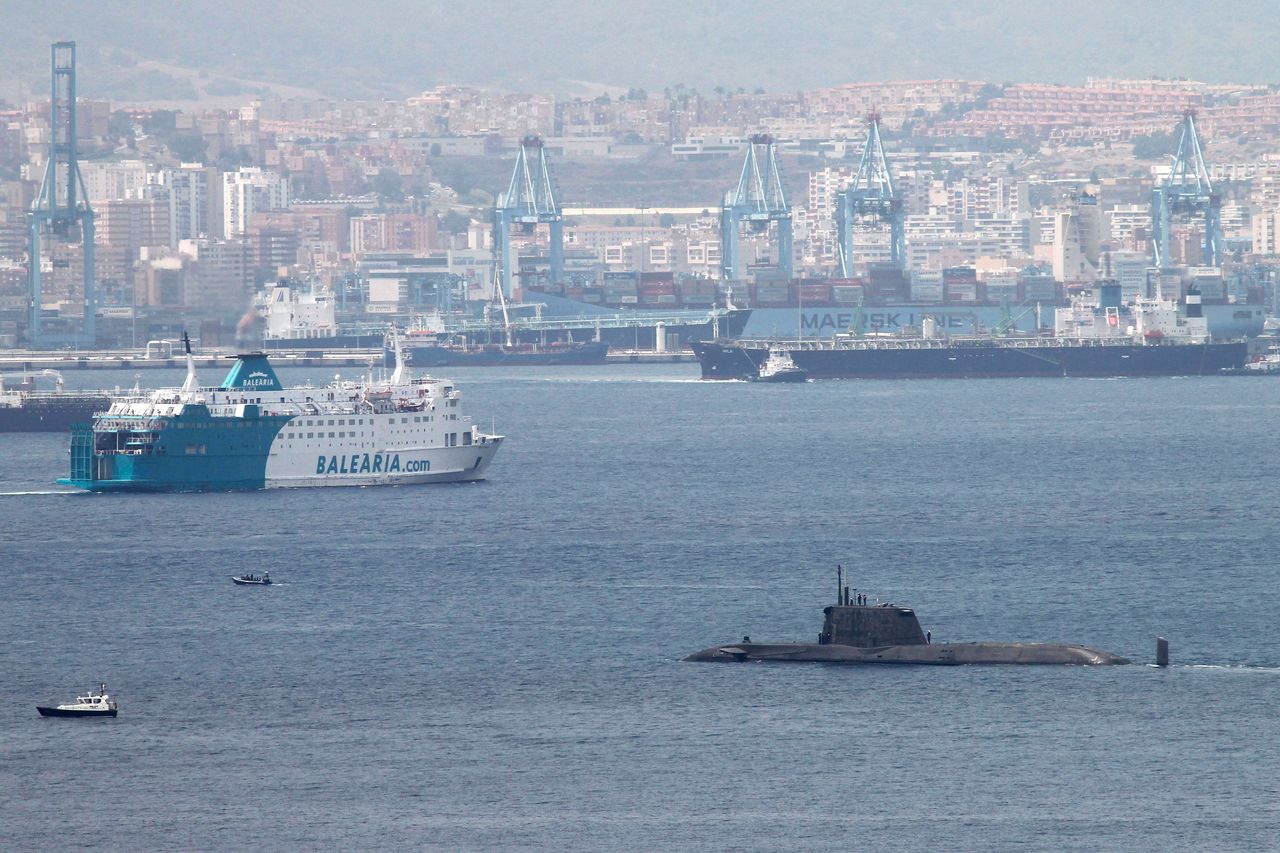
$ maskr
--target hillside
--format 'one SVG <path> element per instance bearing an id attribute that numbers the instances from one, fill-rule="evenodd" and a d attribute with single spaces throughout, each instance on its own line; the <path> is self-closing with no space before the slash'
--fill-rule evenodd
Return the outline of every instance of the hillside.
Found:
<path id="1" fill-rule="evenodd" d="M 1203 25 L 1203 5 L 1182 0 L 1156 4 L 1012 2 L 960 3 L 931 0 L 902 4 L 707 0 L 697 4 L 658 0 L 645 3 L 512 0 L 506 3 L 385 0 L 359 4 L 329 0 L 279 0 L 271 4 L 194 0 L 178 5 L 136 0 L 91 5 L 73 0 L 6 0 L 0 36 L 0 94 L 13 100 L 46 90 L 49 41 L 70 37 L 81 43 L 82 93 L 124 101 L 240 97 L 280 86 L 341 97 L 400 97 L 443 82 L 574 93 L 630 85 L 657 90 L 679 83 L 710 93 L 716 87 L 780 90 L 816 87 L 861 80 L 954 77 L 1000 81 L 1080 82 L 1089 75 L 1188 77 L 1210 81 L 1272 82 L 1276 77 L 1273 46 L 1280 36 L 1280 20 L 1269 3 L 1252 0 L 1222 0 L 1213 7 L 1214 28 Z"/>

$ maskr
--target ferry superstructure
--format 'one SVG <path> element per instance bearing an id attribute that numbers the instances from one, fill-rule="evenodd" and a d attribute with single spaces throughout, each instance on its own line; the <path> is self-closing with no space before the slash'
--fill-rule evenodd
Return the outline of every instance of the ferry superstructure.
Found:
<path id="1" fill-rule="evenodd" d="M 318 486 L 370 486 L 482 480 L 504 437 L 483 432 L 461 410 L 461 394 L 449 380 L 412 376 L 401 357 L 393 374 L 383 380 L 341 381 L 322 387 L 284 388 L 263 353 L 238 354 L 221 386 L 200 388 L 188 346 L 186 380 L 181 388 L 156 391 L 148 396 L 115 398 L 110 409 L 72 431 L 70 476 L 57 482 L 93 491 L 196 491 Z"/>

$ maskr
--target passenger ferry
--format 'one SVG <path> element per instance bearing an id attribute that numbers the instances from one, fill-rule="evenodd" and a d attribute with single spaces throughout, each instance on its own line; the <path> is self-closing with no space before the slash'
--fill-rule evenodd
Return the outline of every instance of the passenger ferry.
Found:
<path id="1" fill-rule="evenodd" d="M 284 487 L 389 485 L 482 480 L 504 437 L 485 433 L 461 412 L 461 394 L 449 380 L 410 376 L 397 339 L 395 371 L 383 380 L 338 381 L 323 387 L 284 388 L 263 353 L 239 354 L 220 386 L 201 388 L 187 342 L 187 377 L 181 388 L 155 391 L 147 397 L 116 397 L 108 410 L 72 430 L 70 476 L 57 482 L 92 491 L 177 491 L 236 490 Z"/>

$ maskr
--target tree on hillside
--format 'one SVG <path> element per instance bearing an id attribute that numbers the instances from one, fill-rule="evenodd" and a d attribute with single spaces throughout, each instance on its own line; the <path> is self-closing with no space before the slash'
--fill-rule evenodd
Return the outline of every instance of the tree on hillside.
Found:
<path id="1" fill-rule="evenodd" d="M 380 169 L 378 173 L 371 182 L 371 187 L 378 196 L 387 200 L 398 200 L 403 198 L 403 180 L 401 175 L 392 168 L 385 167 Z"/>
<path id="2" fill-rule="evenodd" d="M 440 218 L 440 230 L 450 233 L 455 234 L 465 233 L 469 228 L 471 221 L 470 217 L 455 210 L 450 209 Z"/>

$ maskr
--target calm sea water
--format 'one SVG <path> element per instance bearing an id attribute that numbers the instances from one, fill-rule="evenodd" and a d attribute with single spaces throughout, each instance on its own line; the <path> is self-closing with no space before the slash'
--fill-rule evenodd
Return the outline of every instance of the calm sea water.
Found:
<path id="1" fill-rule="evenodd" d="M 1277 432 L 1280 382 L 1252 378 L 830 382 L 793 387 L 698 383 L 690 365 L 455 372 L 470 412 L 510 436 L 484 484 L 161 496 L 62 495 L 51 483 L 68 465 L 63 435 L 0 435 L 0 556 L 6 581 L 0 609 L 0 848 L 20 850 L 87 847 L 213 849 L 383 848 L 608 850 L 1269 849 L 1280 835 L 1280 620 Z M 813 639 L 834 590 L 837 561 L 871 597 L 913 605 L 936 640 L 1081 641 L 1150 662 L 1158 632 L 1172 640 L 1172 668 L 861 668 L 680 663 L 682 654 L 749 633 L 756 640 Z M 104 678 L 123 708 L 115 721 L 42 720 L 35 707 Z M 279 586 L 235 588 L 229 575 L 268 569 Z M 79 384 L 132 384 L 132 375 L 76 374 Z M 178 381 L 154 372 L 143 383 Z"/>

